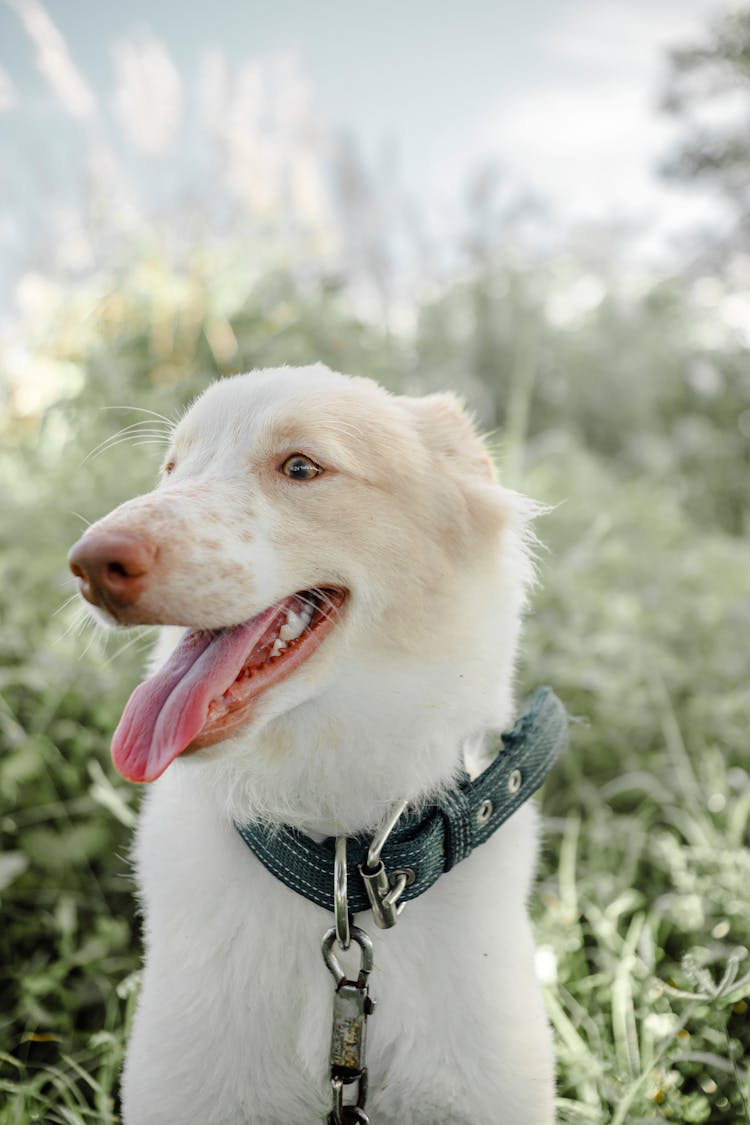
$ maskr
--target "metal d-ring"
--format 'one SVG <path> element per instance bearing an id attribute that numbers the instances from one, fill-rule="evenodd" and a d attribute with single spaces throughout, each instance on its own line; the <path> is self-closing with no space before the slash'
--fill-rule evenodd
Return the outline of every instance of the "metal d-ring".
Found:
<path id="1" fill-rule="evenodd" d="M 368 851 L 366 865 L 368 869 L 372 870 L 378 867 L 381 852 L 384 845 L 407 806 L 408 802 L 404 800 L 395 804 L 386 818 L 373 836 Z"/>
<path id="2" fill-rule="evenodd" d="M 336 938 L 342 949 L 348 949 L 351 941 L 348 903 L 347 884 L 347 840 L 345 836 L 336 837 L 334 869 L 334 907 Z"/>

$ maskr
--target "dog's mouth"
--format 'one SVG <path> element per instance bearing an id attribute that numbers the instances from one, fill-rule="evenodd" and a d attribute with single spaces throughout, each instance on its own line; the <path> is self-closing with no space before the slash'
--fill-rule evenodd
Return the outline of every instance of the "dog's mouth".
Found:
<path id="1" fill-rule="evenodd" d="M 243 623 L 217 630 L 189 630 L 163 668 L 135 689 L 126 706 L 112 742 L 113 763 L 123 777 L 136 782 L 154 781 L 183 751 L 199 749 L 224 739 L 249 721 L 255 701 L 266 690 L 290 675 L 315 652 L 337 623 L 348 592 L 340 588 L 328 587 L 301 591 L 282 600 Z"/>

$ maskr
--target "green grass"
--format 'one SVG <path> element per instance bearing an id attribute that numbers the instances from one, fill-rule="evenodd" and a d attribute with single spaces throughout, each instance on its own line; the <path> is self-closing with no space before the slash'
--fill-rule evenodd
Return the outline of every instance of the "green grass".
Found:
<path id="1" fill-rule="evenodd" d="M 26 327 L 33 354 L 55 368 L 58 389 L 43 412 L 20 418 L 9 401 L 1 427 L 8 441 L 0 482 L 6 504 L 0 565 L 0 967 L 0 1123 L 117 1121 L 117 1077 L 137 986 L 140 942 L 126 854 L 138 797 L 109 766 L 108 739 L 139 670 L 146 636 L 101 643 L 76 634 L 74 606 L 55 611 L 69 593 L 64 558 L 82 523 L 148 485 L 159 453 L 117 446 L 80 467 L 84 457 L 103 437 L 139 416 L 99 408 L 135 405 L 172 414 L 208 379 L 227 370 L 316 359 L 408 389 L 451 386 L 464 392 L 497 435 L 501 459 L 511 482 L 554 507 L 539 523 L 541 582 L 527 628 L 519 685 L 552 684 L 575 717 L 570 748 L 541 795 L 547 830 L 533 916 L 548 975 L 545 991 L 557 1042 L 561 1123 L 713 1122 L 737 1125 L 748 1116 L 750 923 L 748 622 L 747 449 L 737 422 L 750 403 L 741 354 L 728 345 L 707 355 L 691 337 L 690 287 L 671 280 L 627 304 L 615 292 L 574 326 L 554 327 L 544 314 L 550 278 L 493 262 L 419 309 L 415 331 L 395 338 L 361 322 L 351 312 L 346 291 L 321 284 L 303 289 L 281 268 L 250 286 L 231 264 L 206 255 L 177 271 L 138 261 L 98 285 L 98 304 L 64 293 L 49 314 Z M 690 385 L 690 363 L 712 363 L 723 392 L 708 396 Z"/>
<path id="2" fill-rule="evenodd" d="M 750 925 L 748 827 L 750 808 L 747 743 L 750 709 L 747 653 L 741 625 L 749 610 L 746 546 L 721 532 L 697 534 L 674 495 L 645 479 L 623 483 L 600 472 L 590 458 L 568 451 L 562 465 L 539 464 L 529 475 L 541 496 L 565 492 L 572 498 L 549 517 L 548 540 L 554 545 L 544 561 L 545 584 L 528 632 L 523 678 L 529 685 L 539 679 L 553 683 L 579 721 L 573 727 L 570 751 L 545 787 L 543 807 L 549 822 L 536 917 L 538 940 L 558 956 L 557 980 L 547 989 L 550 1014 L 557 1033 L 560 1068 L 560 1120 L 622 1123 L 649 1120 L 737 1122 L 747 1119 L 749 1034 L 745 998 L 750 990 Z M 574 502 L 585 495 L 587 511 Z"/>

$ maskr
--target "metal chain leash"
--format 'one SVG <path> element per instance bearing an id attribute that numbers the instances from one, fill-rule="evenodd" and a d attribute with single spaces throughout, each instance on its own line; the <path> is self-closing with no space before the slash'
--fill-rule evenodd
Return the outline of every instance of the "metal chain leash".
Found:
<path id="1" fill-rule="evenodd" d="M 365 1063 L 365 1043 L 366 1021 L 374 1009 L 374 1002 L 369 995 L 368 979 L 373 967 L 373 948 L 369 936 L 361 929 L 351 924 L 347 900 L 346 837 L 338 837 L 336 843 L 334 878 L 335 925 L 325 933 L 322 944 L 323 958 L 336 983 L 334 996 L 331 1044 L 329 1062 L 333 1104 L 327 1125 L 371 1125 L 365 1110 L 367 1091 L 367 1069 Z M 360 969 L 356 980 L 348 979 L 333 951 L 335 942 L 345 951 L 353 942 L 359 946 L 361 953 Z M 344 1089 L 352 1086 L 357 1100 L 344 1104 Z"/>
<path id="2" fill-rule="evenodd" d="M 372 943 L 364 931 L 352 925 L 351 938 L 360 948 L 362 953 L 359 973 L 355 981 L 347 978 L 333 951 L 333 944 L 337 940 L 335 927 L 328 931 L 323 940 L 323 954 L 326 964 L 337 984 L 334 996 L 330 1062 L 330 1077 L 333 1099 L 333 1106 L 327 1125 L 369 1125 L 369 1118 L 365 1112 L 367 1092 L 367 1068 L 365 1064 L 365 1041 L 366 1019 L 374 1009 L 374 1003 L 369 996 L 367 980 L 373 966 Z M 344 1104 L 344 1087 L 353 1087 L 357 1098 L 354 1103 Z"/>
<path id="3" fill-rule="evenodd" d="M 366 1021 L 376 1005 L 369 995 L 368 980 L 374 961 L 372 942 L 364 930 L 353 925 L 348 907 L 346 837 L 336 837 L 334 869 L 334 924 L 323 937 L 322 952 L 325 963 L 335 982 L 331 1045 L 329 1061 L 333 1106 L 326 1125 L 370 1125 L 370 1119 L 365 1111 L 368 1085 L 368 1072 L 365 1063 L 365 1043 Z M 365 865 L 359 867 L 371 904 L 374 922 L 381 928 L 389 928 L 395 925 L 403 905 L 398 900 L 409 880 L 410 872 L 398 871 L 389 878 L 379 854 L 406 806 L 406 802 L 398 802 L 372 840 Z M 361 953 L 360 967 L 356 980 L 348 979 L 332 949 L 336 942 L 342 950 L 348 950 L 352 941 L 359 946 Z M 356 1099 L 344 1102 L 344 1091 L 351 1087 Z"/>

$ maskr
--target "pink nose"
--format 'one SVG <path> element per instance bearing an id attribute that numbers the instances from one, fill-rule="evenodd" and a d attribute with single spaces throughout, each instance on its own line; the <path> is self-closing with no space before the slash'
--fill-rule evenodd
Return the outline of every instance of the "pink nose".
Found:
<path id="1" fill-rule="evenodd" d="M 117 610 L 133 605 L 147 587 L 151 569 L 157 553 L 156 546 L 150 539 L 138 534 L 113 531 L 93 531 L 83 536 L 70 551 L 68 558 L 71 571 L 79 580 L 79 590 L 83 597 L 92 604 L 105 608 L 116 615 Z"/>

